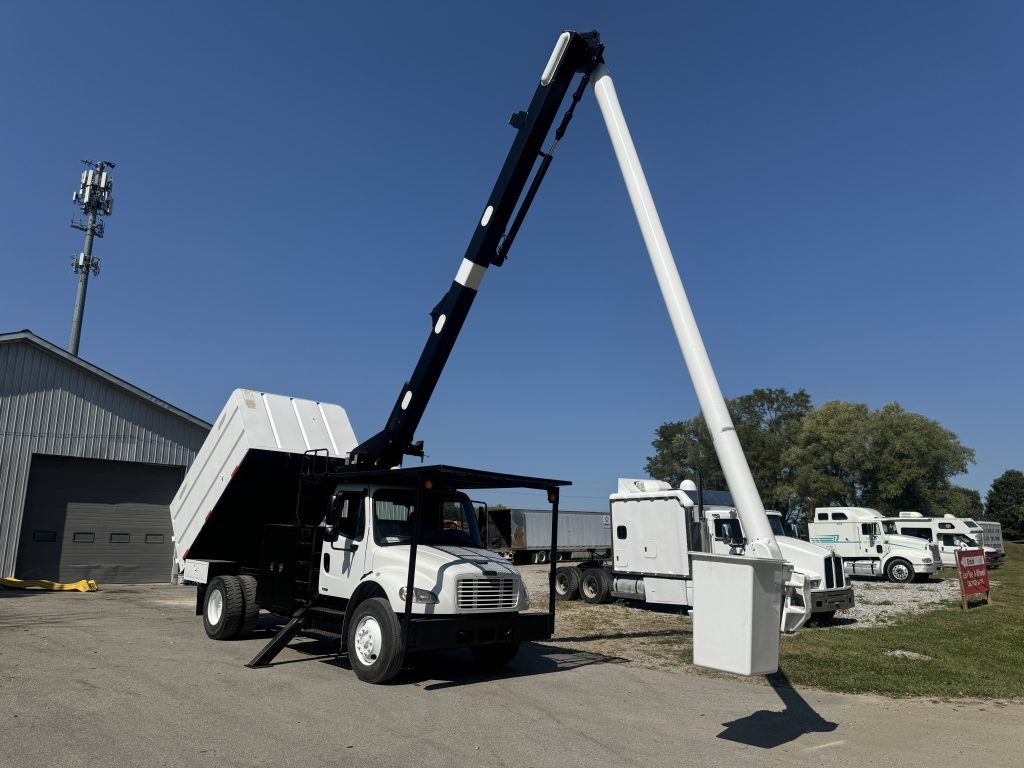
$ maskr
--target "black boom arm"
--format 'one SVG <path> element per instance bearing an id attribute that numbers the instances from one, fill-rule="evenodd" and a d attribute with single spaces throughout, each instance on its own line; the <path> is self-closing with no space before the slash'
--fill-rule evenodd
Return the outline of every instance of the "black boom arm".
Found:
<path id="1" fill-rule="evenodd" d="M 562 137 L 594 68 L 602 62 L 603 45 L 597 32 L 581 33 L 566 31 L 560 36 L 527 111 L 514 114 L 509 122 L 517 129 L 517 134 L 477 225 L 456 277 L 446 294 L 431 312 L 432 324 L 431 332 L 411 377 L 404 385 L 384 429 L 355 448 L 351 454 L 350 463 L 387 468 L 400 464 L 403 455 L 423 456 L 422 442 L 412 445 L 412 439 L 463 325 L 487 268 L 502 264 L 551 161 L 554 147 Z M 542 147 L 573 80 L 579 72 L 582 77 L 548 151 L 544 152 Z M 528 190 L 523 194 L 539 156 L 541 160 Z M 514 220 L 513 213 L 522 198 Z"/>

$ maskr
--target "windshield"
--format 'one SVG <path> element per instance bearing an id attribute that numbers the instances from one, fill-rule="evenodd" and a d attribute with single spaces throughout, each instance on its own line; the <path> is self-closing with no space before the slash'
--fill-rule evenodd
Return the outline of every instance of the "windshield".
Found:
<path id="1" fill-rule="evenodd" d="M 785 536 L 787 535 L 784 529 L 781 517 L 774 515 L 768 515 L 768 518 L 772 532 L 776 536 Z"/>
<path id="2" fill-rule="evenodd" d="M 954 540 L 958 546 L 977 547 L 978 543 L 972 538 L 963 534 L 954 534 Z"/>
<path id="3" fill-rule="evenodd" d="M 425 500 L 425 514 L 421 523 L 418 544 L 464 546 L 482 548 L 474 510 L 468 498 L 460 494 L 444 495 L 426 495 Z M 387 546 L 411 543 L 415 514 L 416 491 L 382 490 L 374 494 L 373 517 L 373 534 L 375 542 L 381 546 Z"/>

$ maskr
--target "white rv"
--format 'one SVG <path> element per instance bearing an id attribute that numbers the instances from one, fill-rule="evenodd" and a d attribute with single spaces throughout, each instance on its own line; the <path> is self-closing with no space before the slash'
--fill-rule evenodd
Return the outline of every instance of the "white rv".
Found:
<path id="1" fill-rule="evenodd" d="M 940 554 L 941 564 L 945 567 L 956 567 L 956 554 L 957 550 L 983 547 L 986 561 L 990 567 L 995 566 L 1002 557 L 996 549 L 982 544 L 982 527 L 971 518 L 958 518 L 950 514 L 939 517 L 927 517 L 919 512 L 902 510 L 896 518 L 887 518 L 886 522 L 893 523 L 897 532 L 902 535 L 918 537 L 937 546 Z"/>
<path id="2" fill-rule="evenodd" d="M 905 583 L 935 572 L 941 567 L 939 548 L 914 536 L 900 535 L 891 521 L 887 521 L 879 510 L 860 507 L 825 507 L 815 509 L 814 520 L 807 525 L 810 542 L 831 549 L 843 560 L 846 572 L 851 575 L 868 576 L 883 576 L 892 582 Z"/>

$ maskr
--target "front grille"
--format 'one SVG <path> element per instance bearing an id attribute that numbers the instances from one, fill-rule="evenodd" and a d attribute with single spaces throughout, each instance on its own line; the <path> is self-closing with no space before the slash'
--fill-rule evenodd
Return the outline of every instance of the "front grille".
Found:
<path id="1" fill-rule="evenodd" d="M 932 561 L 937 564 L 941 562 L 941 555 L 939 547 L 937 544 L 931 544 L 930 548 L 932 555 Z"/>
<path id="2" fill-rule="evenodd" d="M 842 559 L 835 555 L 832 559 L 832 563 L 834 571 L 836 588 L 845 586 Z"/>
<path id="3" fill-rule="evenodd" d="M 505 578 L 464 578 L 458 581 L 457 590 L 457 609 L 466 611 L 507 610 L 516 609 L 518 602 L 518 586 L 517 579 L 513 577 Z"/>
<path id="4" fill-rule="evenodd" d="M 825 557 L 824 572 L 825 570 L 825 586 L 827 589 L 840 588 L 844 587 L 844 573 L 842 559 L 837 556 Z"/>

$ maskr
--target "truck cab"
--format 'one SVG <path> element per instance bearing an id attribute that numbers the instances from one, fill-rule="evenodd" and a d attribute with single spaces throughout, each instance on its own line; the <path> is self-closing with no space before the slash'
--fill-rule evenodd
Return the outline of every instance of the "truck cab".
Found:
<path id="1" fill-rule="evenodd" d="M 786 534 L 781 513 L 775 510 L 766 510 L 769 522 L 785 559 L 804 575 L 808 582 L 812 617 L 820 623 L 831 621 L 837 612 L 854 607 L 854 590 L 846 580 L 841 559 L 827 548 L 799 540 Z M 746 540 L 741 521 L 735 509 L 727 506 L 705 506 L 705 529 L 711 552 L 718 554 L 745 554 L 744 544 Z"/>
<path id="2" fill-rule="evenodd" d="M 397 613 L 403 610 L 415 519 L 421 509 L 412 613 L 429 615 L 447 615 L 469 612 L 519 611 L 526 608 L 530 600 L 518 570 L 500 556 L 483 548 L 472 501 L 466 494 L 453 491 L 425 494 L 418 505 L 415 489 L 339 484 L 334 491 L 323 527 L 323 545 L 319 565 L 319 593 L 348 601 L 358 590 L 380 587 Z"/>
<path id="3" fill-rule="evenodd" d="M 883 576 L 894 583 L 906 583 L 937 572 L 941 566 L 938 548 L 916 537 L 899 534 L 894 524 L 875 509 L 858 507 L 828 507 L 815 509 L 814 520 L 808 524 L 808 532 L 811 543 L 830 548 L 842 559 L 847 574 L 861 576 Z"/>

